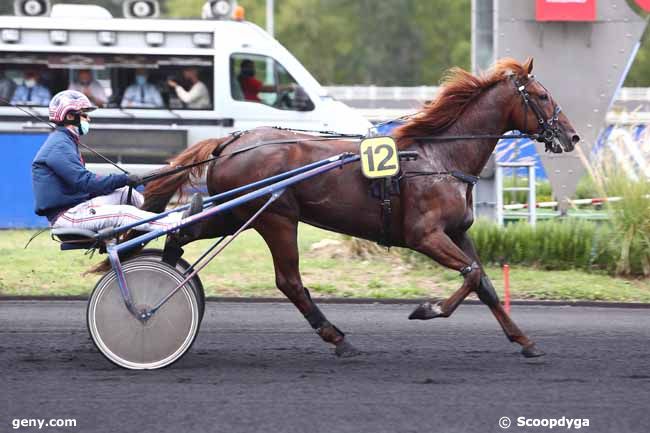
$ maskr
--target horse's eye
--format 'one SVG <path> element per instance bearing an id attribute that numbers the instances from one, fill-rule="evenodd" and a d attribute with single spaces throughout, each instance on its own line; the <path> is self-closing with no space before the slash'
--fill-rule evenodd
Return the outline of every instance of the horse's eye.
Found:
<path id="1" fill-rule="evenodd" d="M 548 95 L 544 93 L 545 94 L 540 94 L 539 97 L 540 100 L 544 100 L 544 101 L 548 100 Z"/>

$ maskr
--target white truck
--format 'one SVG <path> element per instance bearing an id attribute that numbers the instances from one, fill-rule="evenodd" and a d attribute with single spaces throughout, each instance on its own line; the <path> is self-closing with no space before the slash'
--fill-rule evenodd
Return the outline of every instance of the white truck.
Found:
<path id="1" fill-rule="evenodd" d="M 231 17 L 236 6 L 233 0 L 207 0 L 203 10 L 204 19 L 157 19 L 157 0 L 125 0 L 125 18 L 113 18 L 107 10 L 93 5 L 50 5 L 48 0 L 15 0 L 17 16 L 0 16 L 0 79 L 9 80 L 20 88 L 29 74 L 35 74 L 39 83 L 53 95 L 78 80 L 79 71 L 86 70 L 102 87 L 108 102 L 92 116 L 93 133 L 86 138 L 86 142 L 125 164 L 160 163 L 187 146 L 205 138 L 222 136 L 232 131 L 267 125 L 318 130 L 333 130 L 344 133 L 365 133 L 371 125 L 366 119 L 342 103 L 333 99 L 295 57 L 276 40 L 255 24 Z M 183 102 L 168 81 L 179 82 L 188 91 L 191 83 L 182 83 L 184 72 L 193 68 L 209 91 L 209 103 L 197 108 Z M 43 130 L 44 126 L 12 107 L 4 106 L 0 108 L 0 144 L 6 134 Z M 155 103 L 129 104 L 124 101 L 125 91 L 142 71 L 146 74 L 150 92 L 157 93 Z M 37 116 L 48 117 L 44 100 L 27 101 L 13 100 Z M 242 77 L 245 68 L 250 74 L 251 64 L 254 71 L 253 80 L 258 89 L 241 89 L 252 79 Z"/>
<path id="2" fill-rule="evenodd" d="M 130 172 L 146 173 L 192 144 L 203 139 L 223 136 L 230 132 L 266 125 L 318 130 L 333 130 L 345 133 L 365 133 L 371 124 L 358 113 L 330 96 L 290 52 L 257 25 L 243 20 L 234 0 L 207 0 L 202 10 L 204 19 L 158 19 L 158 0 L 124 0 L 124 18 L 113 18 L 107 10 L 93 5 L 51 5 L 49 0 L 14 0 L 15 15 L 0 17 L 0 97 L 36 116 L 47 118 L 49 97 L 77 82 L 91 78 L 92 83 L 81 89 L 95 95 L 104 107 L 92 114 L 92 133 L 84 137 L 84 142 L 119 163 Z M 0 228 L 43 226 L 44 220 L 33 213 L 30 167 L 32 159 L 49 132 L 47 126 L 12 106 L 0 103 L 0 200 Z M 202 104 L 183 102 L 169 82 L 174 81 L 189 91 L 193 83 L 182 80 L 188 74 L 195 74 L 203 85 Z M 92 154 L 83 152 L 89 168 L 98 173 L 112 172 L 113 168 Z M 136 75 L 146 76 L 147 86 L 136 84 Z"/>

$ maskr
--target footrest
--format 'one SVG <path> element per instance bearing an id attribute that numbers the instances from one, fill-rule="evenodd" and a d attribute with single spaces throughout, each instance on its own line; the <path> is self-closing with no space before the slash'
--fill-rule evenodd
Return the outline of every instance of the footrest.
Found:
<path id="1" fill-rule="evenodd" d="M 86 249 L 94 247 L 97 242 L 96 238 L 97 233 L 91 230 L 76 228 L 53 228 L 51 231 L 51 236 L 57 238 L 61 245 L 61 250 Z"/>

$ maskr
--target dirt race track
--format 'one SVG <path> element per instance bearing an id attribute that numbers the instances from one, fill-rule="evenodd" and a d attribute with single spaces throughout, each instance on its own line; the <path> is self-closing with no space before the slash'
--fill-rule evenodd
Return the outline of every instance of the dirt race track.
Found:
<path id="1" fill-rule="evenodd" d="M 167 369 L 147 372 L 126 371 L 113 366 L 96 351 L 85 329 L 85 301 L 51 302 L 1 301 L 0 306 L 0 431 L 201 433 L 206 432 L 328 432 L 522 432 L 575 431 L 566 427 L 517 426 L 517 419 L 589 419 L 578 431 L 618 433 L 650 431 L 650 309 L 513 306 L 513 318 L 548 354 L 542 358 L 526 361 L 505 338 L 486 307 L 464 305 L 450 318 L 417 323 L 406 320 L 412 305 L 322 305 L 322 309 L 366 355 L 349 359 L 337 359 L 289 303 L 208 303 L 200 334 L 188 355 Z M 13 419 L 77 419 L 75 428 L 12 428 Z M 511 427 L 503 430 L 498 423 L 503 416 L 511 418 Z"/>

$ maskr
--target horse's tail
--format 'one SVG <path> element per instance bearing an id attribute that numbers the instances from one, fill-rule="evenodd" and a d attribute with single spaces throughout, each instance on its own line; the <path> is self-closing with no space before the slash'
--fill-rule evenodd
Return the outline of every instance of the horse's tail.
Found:
<path id="1" fill-rule="evenodd" d="M 155 180 L 146 185 L 144 194 L 145 200 L 142 209 L 147 211 L 159 213 L 164 211 L 168 203 L 178 190 L 181 197 L 183 193 L 182 187 L 192 183 L 192 178 L 197 179 L 202 177 L 209 164 L 202 164 L 187 170 Z M 228 139 L 226 138 L 204 140 L 190 147 L 169 161 L 171 168 L 188 165 L 208 159 L 214 150 Z M 111 263 L 106 259 L 92 268 L 85 273 L 104 273 L 111 269 Z M 136 255 L 143 247 L 139 247 L 129 251 L 119 258 L 123 260 Z M 138 235 L 138 231 L 129 231 L 123 240 L 128 240 Z"/>
<path id="2" fill-rule="evenodd" d="M 200 164 L 190 169 L 152 181 L 147 185 L 144 193 L 145 199 L 143 210 L 154 212 L 162 212 L 177 191 L 181 197 L 183 193 L 183 187 L 193 182 L 192 179 L 200 179 L 206 171 L 208 164 Z M 215 149 L 229 138 L 225 138 L 204 140 L 190 147 L 170 161 L 171 168 L 190 165 L 209 159 Z"/>

